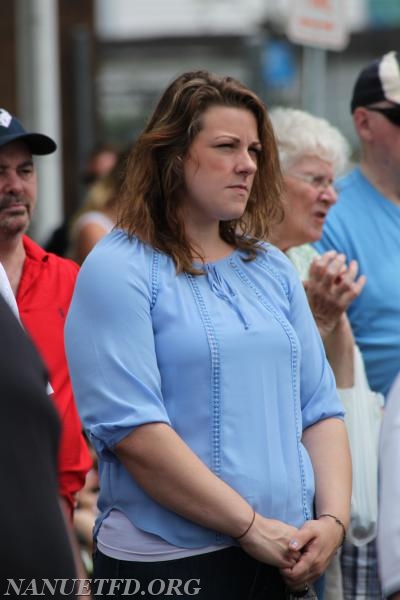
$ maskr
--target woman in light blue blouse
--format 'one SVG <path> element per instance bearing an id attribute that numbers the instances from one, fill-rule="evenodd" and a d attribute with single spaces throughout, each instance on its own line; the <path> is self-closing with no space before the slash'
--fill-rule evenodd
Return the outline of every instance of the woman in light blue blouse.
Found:
<path id="1" fill-rule="evenodd" d="M 284 599 L 289 592 L 305 597 L 311 583 L 319 576 L 342 541 L 349 514 L 351 473 L 342 407 L 335 391 L 335 382 L 301 284 L 289 260 L 277 248 L 258 241 L 267 237 L 269 225 L 280 217 L 281 177 L 274 138 L 265 106 L 253 92 L 235 80 L 201 71 L 182 74 L 167 88 L 128 160 L 118 227 L 97 244 L 82 266 L 66 325 L 66 345 L 73 385 L 82 420 L 99 457 L 100 481 L 99 514 L 94 531 L 97 547 L 94 559 L 94 578 L 111 580 L 97 594 L 181 595 L 209 600 Z M 318 519 L 324 513 L 335 518 Z"/>

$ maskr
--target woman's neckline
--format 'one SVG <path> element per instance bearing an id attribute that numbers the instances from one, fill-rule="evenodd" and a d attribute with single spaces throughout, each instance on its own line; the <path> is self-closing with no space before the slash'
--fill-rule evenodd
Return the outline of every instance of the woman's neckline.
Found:
<path id="1" fill-rule="evenodd" d="M 210 260 L 206 262 L 201 262 L 198 260 L 194 261 L 193 264 L 196 268 L 203 268 L 221 265 L 230 261 L 230 259 L 240 252 L 240 249 L 236 248 L 233 248 L 226 255 L 218 259 L 214 260 Z"/>

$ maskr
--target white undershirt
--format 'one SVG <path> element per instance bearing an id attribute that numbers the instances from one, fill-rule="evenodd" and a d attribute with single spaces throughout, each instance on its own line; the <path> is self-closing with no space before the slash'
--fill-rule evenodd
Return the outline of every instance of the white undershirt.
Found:
<path id="1" fill-rule="evenodd" d="M 229 547 L 229 545 L 211 545 L 199 548 L 184 548 L 173 545 L 156 535 L 145 532 L 133 525 L 125 515 L 121 511 L 114 509 L 110 513 L 103 521 L 100 527 L 97 538 L 97 546 L 101 553 L 109 557 L 119 560 L 145 562 L 165 561 L 199 555 L 220 550 Z"/>
<path id="2" fill-rule="evenodd" d="M 18 320 L 20 319 L 19 312 L 15 297 L 5 270 L 1 262 L 0 263 L 0 292 L 4 298 Z"/>

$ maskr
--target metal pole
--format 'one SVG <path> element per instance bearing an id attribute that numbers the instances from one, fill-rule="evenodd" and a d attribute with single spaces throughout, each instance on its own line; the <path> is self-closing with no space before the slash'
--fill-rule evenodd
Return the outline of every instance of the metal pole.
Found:
<path id="1" fill-rule="evenodd" d="M 63 210 L 62 193 L 62 149 L 60 103 L 60 89 L 58 35 L 58 0 L 16 0 L 17 76 L 18 115 L 27 129 L 47 134 L 57 142 L 58 150 L 52 156 L 35 158 L 38 174 L 38 201 L 30 234 L 40 242 L 44 242 L 53 229 L 61 222 Z"/>
<path id="2" fill-rule="evenodd" d="M 316 116 L 324 117 L 326 114 L 326 82 L 327 54 L 325 49 L 303 46 L 302 61 L 302 108 Z"/>
<path id="3" fill-rule="evenodd" d="M 76 26 L 72 33 L 73 67 L 73 87 L 72 91 L 73 103 L 74 129 L 74 143 L 76 150 L 76 159 L 75 168 L 77 175 L 76 200 L 72 209 L 77 209 L 81 204 L 84 196 L 85 188 L 80 181 L 80 177 L 86 160 L 89 153 L 93 148 L 95 142 L 94 135 L 94 104 L 92 83 L 93 79 L 92 74 L 92 70 L 91 39 L 90 34 L 84 26 Z"/>

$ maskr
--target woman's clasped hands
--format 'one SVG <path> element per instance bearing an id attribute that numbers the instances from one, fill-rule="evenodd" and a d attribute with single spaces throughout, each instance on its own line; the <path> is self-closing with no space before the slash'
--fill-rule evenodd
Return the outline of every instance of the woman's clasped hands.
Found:
<path id="1" fill-rule="evenodd" d="M 322 519 L 308 521 L 298 530 L 296 534 L 289 543 L 289 547 L 299 551 L 300 553 L 300 558 L 293 567 L 281 569 L 281 573 L 288 587 L 293 590 L 303 589 L 306 585 L 315 581 L 325 572 L 333 556 L 343 542 L 343 532 L 334 519 Z"/>
<path id="2" fill-rule="evenodd" d="M 277 520 L 267 519 L 257 513 L 253 525 L 240 541 L 241 546 L 249 555 L 262 562 L 278 567 L 289 589 L 294 591 L 303 590 L 306 586 L 319 578 L 326 569 L 332 557 L 342 543 L 342 532 L 333 519 L 309 520 L 299 529 Z"/>

